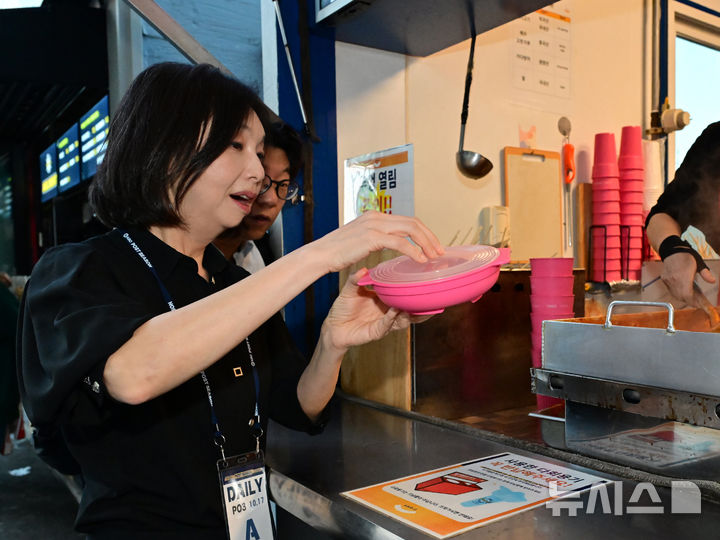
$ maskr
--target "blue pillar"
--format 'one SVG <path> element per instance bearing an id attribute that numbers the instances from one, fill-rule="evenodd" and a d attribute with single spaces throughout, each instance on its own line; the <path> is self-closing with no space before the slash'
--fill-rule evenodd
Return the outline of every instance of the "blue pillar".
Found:
<path id="1" fill-rule="evenodd" d="M 334 30 L 314 23 L 314 0 L 281 0 L 280 5 L 287 39 L 298 83 L 302 91 L 302 79 L 299 22 L 299 3 L 305 1 L 308 9 L 309 37 L 309 53 L 311 68 L 312 113 L 318 142 L 313 142 L 313 197 L 314 201 L 313 236 L 315 240 L 338 227 L 338 218 L 336 100 L 335 77 L 335 53 Z M 301 133 L 304 129 L 300 109 L 279 32 L 277 32 L 278 48 L 279 115 Z M 285 308 L 286 322 L 299 348 L 309 355 L 314 348 L 315 343 L 309 343 L 306 334 L 306 296 L 303 292 Z M 314 286 L 314 303 L 315 313 L 313 335 L 317 338 L 321 324 L 338 292 L 338 274 L 331 274 L 320 279 Z M 304 202 L 295 206 L 287 205 L 283 211 L 283 229 L 285 250 L 290 251 L 303 245 L 303 222 Z M 301 173 L 298 183 L 305 184 Z"/>

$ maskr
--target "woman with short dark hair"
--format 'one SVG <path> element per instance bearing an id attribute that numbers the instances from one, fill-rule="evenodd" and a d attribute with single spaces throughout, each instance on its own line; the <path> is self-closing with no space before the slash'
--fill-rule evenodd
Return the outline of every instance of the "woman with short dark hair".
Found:
<path id="1" fill-rule="evenodd" d="M 264 473 L 260 453 L 269 416 L 287 426 L 316 433 L 323 426 L 326 406 L 333 393 L 342 357 L 348 347 L 374 340 L 415 320 L 408 315 L 386 307 L 356 284 L 364 271 L 351 275 L 323 324 L 320 339 L 308 364 L 299 356 L 277 311 L 322 275 L 345 268 L 376 250 L 392 248 L 421 261 L 443 252 L 438 240 L 418 219 L 370 213 L 283 257 L 252 276 L 227 261 L 211 243 L 221 231 L 237 225 L 249 212 L 265 177 L 262 165 L 265 107 L 250 89 L 212 67 L 166 63 L 149 67 L 131 85 L 110 125 L 107 153 L 92 191 L 92 203 L 99 217 L 114 230 L 81 243 L 61 245 L 45 252 L 27 284 L 20 314 L 20 385 L 23 402 L 33 424 L 41 430 L 58 430 L 81 470 L 85 484 L 76 524 L 76 530 L 101 539 L 224 538 L 238 516 L 231 515 L 247 501 L 228 487 L 245 473 L 232 468 L 255 463 L 250 471 L 260 486 Z M 241 517 L 248 528 L 262 525 L 261 520 Z"/>

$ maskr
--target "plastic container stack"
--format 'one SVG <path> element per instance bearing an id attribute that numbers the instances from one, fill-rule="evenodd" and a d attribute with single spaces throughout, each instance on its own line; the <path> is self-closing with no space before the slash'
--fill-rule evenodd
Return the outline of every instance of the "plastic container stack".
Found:
<path id="1" fill-rule="evenodd" d="M 621 280 L 621 240 L 620 235 L 621 213 L 621 198 L 619 172 L 614 133 L 597 133 L 595 137 L 592 173 L 592 199 L 593 203 L 591 237 L 590 242 L 592 251 L 591 270 L 590 280 L 598 282 L 612 282 Z"/>
<path id="2" fill-rule="evenodd" d="M 644 162 L 642 138 L 642 128 L 638 126 L 626 126 L 622 128 L 620 153 L 618 161 L 620 192 L 620 220 L 623 250 L 622 255 L 623 275 L 630 280 L 640 280 L 643 253 L 644 215 Z"/>
<path id="3" fill-rule="evenodd" d="M 542 359 L 542 321 L 547 320 L 573 318 L 574 314 L 573 307 L 574 302 L 573 287 L 574 280 L 573 273 L 573 258 L 531 258 L 530 286 L 532 359 L 532 367 L 541 367 Z M 544 409 L 561 401 L 547 396 L 536 395 L 538 409 Z"/>

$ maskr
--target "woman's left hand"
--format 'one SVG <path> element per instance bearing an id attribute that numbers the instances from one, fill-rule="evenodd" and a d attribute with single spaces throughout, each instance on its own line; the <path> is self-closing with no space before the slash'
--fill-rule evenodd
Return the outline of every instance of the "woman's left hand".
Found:
<path id="1" fill-rule="evenodd" d="M 380 301 L 374 292 L 358 285 L 358 280 L 368 273 L 368 269 L 362 269 L 354 274 L 350 275 L 339 296 L 333 304 L 323 326 L 323 331 L 328 332 L 329 343 L 335 348 L 343 351 L 351 347 L 380 339 L 391 331 L 406 328 L 412 323 L 418 323 L 427 320 L 431 316 L 413 316 L 406 312 L 387 306 Z"/>

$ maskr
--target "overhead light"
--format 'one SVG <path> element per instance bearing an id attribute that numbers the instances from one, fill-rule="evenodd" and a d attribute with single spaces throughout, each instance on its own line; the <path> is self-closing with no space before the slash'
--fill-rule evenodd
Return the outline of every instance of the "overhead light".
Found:
<path id="1" fill-rule="evenodd" d="M 4 0 L 0 5 L 0 9 L 8 9 L 29 8 L 33 8 L 40 7 L 43 1 L 44 0 Z"/>

